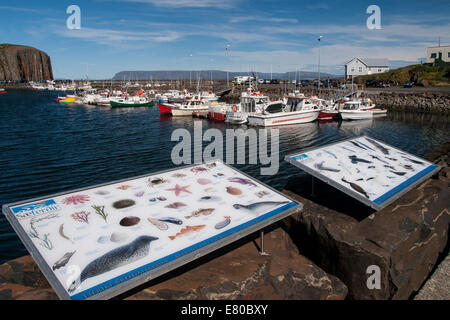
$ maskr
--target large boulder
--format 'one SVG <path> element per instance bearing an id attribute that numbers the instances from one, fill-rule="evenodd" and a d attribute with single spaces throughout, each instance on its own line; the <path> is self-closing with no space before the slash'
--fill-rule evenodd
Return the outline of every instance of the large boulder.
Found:
<path id="1" fill-rule="evenodd" d="M 377 212 L 361 205 L 355 200 L 326 184 L 315 180 L 314 196 L 311 195 L 311 177 L 303 175 L 291 178 L 283 192 L 304 204 L 302 211 L 282 221 L 283 225 L 300 249 L 300 253 L 305 255 L 326 271 L 336 276 L 347 285 L 349 299 L 408 299 L 421 287 L 438 260 L 440 254 L 445 250 L 448 240 L 448 232 L 450 221 L 450 192 L 447 181 L 429 179 L 418 187 L 413 189 L 387 207 Z M 368 289 L 367 282 L 372 273 L 368 273 L 368 267 L 374 265 L 380 268 L 381 289 Z"/>

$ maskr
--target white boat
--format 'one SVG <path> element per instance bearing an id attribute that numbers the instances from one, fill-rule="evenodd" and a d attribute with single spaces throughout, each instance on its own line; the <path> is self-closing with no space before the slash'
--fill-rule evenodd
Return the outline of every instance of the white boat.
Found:
<path id="1" fill-rule="evenodd" d="M 225 122 L 232 124 L 244 124 L 248 122 L 248 116 L 250 113 L 253 114 L 261 113 L 270 102 L 269 97 L 260 92 L 251 92 L 250 87 L 247 92 L 243 92 L 241 96 L 241 100 L 239 104 L 231 105 L 231 110 L 228 110 L 225 115 Z"/>
<path id="2" fill-rule="evenodd" d="M 265 108 L 261 114 L 256 113 L 248 115 L 248 124 L 254 126 L 261 126 L 265 127 L 292 124 L 298 124 L 312 122 L 317 119 L 321 110 L 319 109 L 318 105 L 302 94 L 296 93 L 286 97 L 286 103 L 279 101 L 269 103 Z"/>
<path id="3" fill-rule="evenodd" d="M 355 120 L 372 119 L 373 117 L 373 112 L 372 110 L 368 110 L 361 107 L 361 101 L 357 100 L 351 100 L 345 102 L 343 107 L 339 110 L 340 117 L 344 120 Z"/>
<path id="4" fill-rule="evenodd" d="M 372 119 L 374 115 L 386 115 L 388 110 L 382 109 L 376 109 L 372 107 L 367 108 L 360 100 L 351 100 L 345 102 L 343 107 L 339 111 L 340 115 L 343 120 L 355 120 Z"/>
<path id="5" fill-rule="evenodd" d="M 172 116 L 192 116 L 194 112 L 197 113 L 208 111 L 208 107 L 203 100 L 199 99 L 199 96 L 196 96 L 191 99 L 186 100 L 181 104 L 174 104 L 171 108 L 171 112 Z"/>

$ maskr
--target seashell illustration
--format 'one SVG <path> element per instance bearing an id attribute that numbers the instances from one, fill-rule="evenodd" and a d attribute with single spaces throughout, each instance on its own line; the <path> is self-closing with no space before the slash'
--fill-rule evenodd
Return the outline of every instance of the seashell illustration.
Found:
<path id="1" fill-rule="evenodd" d="M 175 209 L 176 209 L 180 207 L 186 206 L 186 204 L 182 202 L 175 202 L 170 204 L 164 207 L 168 208 Z"/>
<path id="2" fill-rule="evenodd" d="M 100 190 L 94 193 L 100 195 L 105 195 L 109 194 L 109 192 L 105 190 Z"/>
<path id="3" fill-rule="evenodd" d="M 128 227 L 136 225 L 140 222 L 140 218 L 133 216 L 123 218 L 120 222 L 120 225 L 123 226 Z"/>
<path id="4" fill-rule="evenodd" d="M 225 220 L 224 220 L 220 222 L 215 225 L 215 229 L 217 229 L 218 230 L 223 228 L 227 226 L 231 223 L 231 217 L 229 216 L 224 216 Z"/>
<path id="5" fill-rule="evenodd" d="M 204 178 L 201 178 L 196 181 L 201 185 L 206 185 L 211 183 L 212 181 L 208 179 Z"/>
<path id="6" fill-rule="evenodd" d="M 100 236 L 97 240 L 98 243 L 105 244 L 105 243 L 109 242 L 110 238 L 107 236 Z"/>
<path id="7" fill-rule="evenodd" d="M 130 207 L 136 204 L 137 203 L 133 200 L 129 199 L 123 199 L 125 200 L 120 200 L 113 203 L 113 207 L 117 209 L 123 209 L 129 207 Z"/>
<path id="8" fill-rule="evenodd" d="M 241 195 L 242 193 L 242 191 L 238 188 L 232 187 L 228 187 L 226 188 L 228 193 L 232 195 Z"/>
<path id="9" fill-rule="evenodd" d="M 141 191 L 134 194 L 136 195 L 134 196 L 138 197 L 142 197 L 145 193 L 144 191 Z"/>
<path id="10" fill-rule="evenodd" d="M 128 235 L 126 233 L 118 232 L 113 232 L 110 237 L 110 241 L 114 242 L 115 243 L 121 243 L 127 240 L 128 239 Z"/>

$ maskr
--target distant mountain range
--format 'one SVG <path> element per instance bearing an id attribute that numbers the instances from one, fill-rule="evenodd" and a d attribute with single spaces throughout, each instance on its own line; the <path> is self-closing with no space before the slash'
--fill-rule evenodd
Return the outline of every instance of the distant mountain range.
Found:
<path id="1" fill-rule="evenodd" d="M 211 70 L 204 70 L 200 71 L 196 70 L 191 71 L 187 71 L 121 71 L 114 75 L 113 80 L 122 81 L 153 80 L 187 80 L 191 79 L 194 81 L 198 78 L 205 80 L 214 79 L 212 80 L 227 79 L 227 71 Z M 291 79 L 310 80 L 319 78 L 317 72 L 298 71 L 300 72 L 291 71 L 293 72 L 279 73 L 272 73 L 272 79 L 278 79 L 282 80 Z M 254 72 L 255 76 L 261 79 L 271 79 L 271 73 Z M 230 80 L 237 76 L 245 76 L 250 74 L 247 72 L 229 72 L 228 76 Z M 321 73 L 321 79 L 332 78 L 344 77 L 342 76 L 325 73 Z"/>

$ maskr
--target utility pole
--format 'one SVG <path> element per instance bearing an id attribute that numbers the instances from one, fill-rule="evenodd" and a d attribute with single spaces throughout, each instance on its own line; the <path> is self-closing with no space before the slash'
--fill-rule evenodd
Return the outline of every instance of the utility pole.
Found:
<path id="1" fill-rule="evenodd" d="M 227 61 L 228 63 L 228 52 L 230 45 L 231 44 L 227 44 L 225 50 L 226 48 L 226 53 Z M 228 69 L 229 69 L 227 66 L 227 87 L 229 87 L 229 73 Z"/>
<path id="2" fill-rule="evenodd" d="M 318 79 L 319 77 L 318 82 L 318 95 L 320 99 L 320 84 L 321 86 L 320 77 L 320 42 L 323 37 L 324 36 L 319 36 L 318 40 L 319 44 L 318 49 Z"/>

